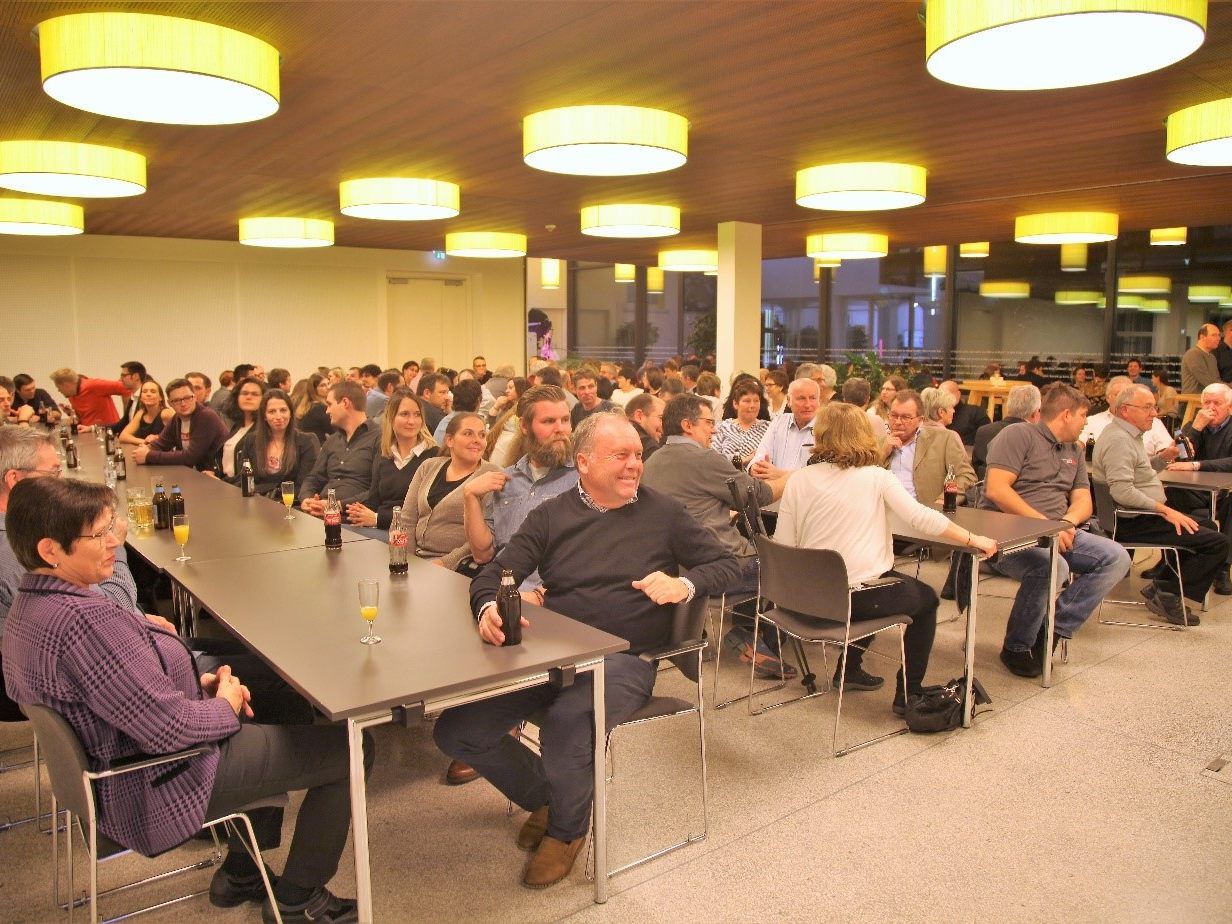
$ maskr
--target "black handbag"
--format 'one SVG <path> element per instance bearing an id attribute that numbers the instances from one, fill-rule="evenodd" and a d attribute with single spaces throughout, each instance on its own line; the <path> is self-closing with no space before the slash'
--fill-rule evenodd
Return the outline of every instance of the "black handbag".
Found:
<path id="1" fill-rule="evenodd" d="M 960 676 L 943 685 L 924 686 L 918 693 L 908 694 L 906 701 L 906 723 L 910 731 L 918 733 L 930 733 L 950 730 L 961 726 L 962 722 L 965 687 L 965 679 Z M 991 699 L 978 679 L 973 678 L 972 683 L 973 698 L 976 705 L 990 703 Z"/>

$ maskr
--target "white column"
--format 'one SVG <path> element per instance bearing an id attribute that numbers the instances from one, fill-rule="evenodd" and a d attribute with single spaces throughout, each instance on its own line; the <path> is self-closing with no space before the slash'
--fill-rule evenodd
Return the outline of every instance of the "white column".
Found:
<path id="1" fill-rule="evenodd" d="M 716 365 L 724 394 L 733 373 L 743 371 L 756 375 L 760 362 L 761 326 L 762 232 L 761 225 L 742 222 L 726 222 L 718 224 L 718 253 Z"/>

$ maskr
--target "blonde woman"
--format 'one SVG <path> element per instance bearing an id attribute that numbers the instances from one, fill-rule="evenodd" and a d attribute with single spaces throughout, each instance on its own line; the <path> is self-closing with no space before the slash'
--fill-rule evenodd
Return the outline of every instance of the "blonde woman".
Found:
<path id="1" fill-rule="evenodd" d="M 899 375 L 891 375 L 884 380 L 877 398 L 867 412 L 871 416 L 878 416 L 884 421 L 888 421 L 891 407 L 899 391 L 907 390 L 907 381 Z"/>
<path id="2" fill-rule="evenodd" d="M 920 393 L 922 420 L 921 426 L 937 429 L 948 429 L 953 421 L 958 400 L 952 393 L 940 388 L 930 387 L 925 389 Z M 957 432 L 950 430 L 960 447 L 963 445 L 961 437 Z"/>

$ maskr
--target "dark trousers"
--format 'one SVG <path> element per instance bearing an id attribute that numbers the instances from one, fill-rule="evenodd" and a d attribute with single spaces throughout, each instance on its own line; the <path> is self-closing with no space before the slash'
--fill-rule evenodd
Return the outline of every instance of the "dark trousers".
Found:
<path id="1" fill-rule="evenodd" d="M 906 628 L 904 642 L 907 673 L 906 678 L 906 692 L 917 692 L 923 684 L 936 631 L 936 615 L 940 600 L 935 591 L 926 583 L 892 570 L 881 576 L 899 578 L 898 584 L 868 589 L 852 593 L 852 633 L 858 631 L 857 620 L 904 614 L 911 617 L 912 623 Z M 858 669 L 861 665 L 868 639 L 848 646 L 848 669 Z"/>
<path id="2" fill-rule="evenodd" d="M 528 812 L 550 805 L 547 835 L 567 842 L 586 835 L 593 795 L 593 673 L 578 674 L 573 685 L 560 690 L 546 684 L 447 710 L 437 720 L 434 734 L 437 746 L 447 755 L 470 765 L 509 799 Z M 608 729 L 630 717 L 649 700 L 656 676 L 655 664 L 624 653 L 605 657 L 605 718 Z M 542 758 L 508 734 L 510 729 L 539 710 L 547 710 L 540 726 Z"/>
<path id="3" fill-rule="evenodd" d="M 349 765 L 346 729 L 342 726 L 266 725 L 245 723 L 237 733 L 220 744 L 220 759 L 207 812 L 208 819 L 230 813 L 257 799 L 303 789 L 308 789 L 301 806 L 282 878 L 299 887 L 310 889 L 325 885 L 335 875 L 350 827 Z M 252 813 L 253 826 L 262 851 L 280 844 L 281 811 Z M 374 753 L 372 740 L 365 732 L 364 743 L 365 772 L 370 774 Z M 233 853 L 244 850 L 237 839 L 228 843 Z"/>
<path id="4" fill-rule="evenodd" d="M 1195 517 L 1201 526 L 1193 535 L 1182 531 L 1179 536 L 1175 528 L 1160 516 L 1120 517 L 1117 529 L 1117 539 L 1126 541 L 1178 546 L 1181 550 L 1181 573 L 1187 599 L 1200 602 L 1204 599 L 1217 573 L 1227 567 L 1229 540 L 1224 534 L 1215 530 L 1209 520 Z M 1174 575 L 1169 572 L 1155 582 L 1164 591 L 1175 594 L 1179 593 L 1178 583 Z"/>
<path id="5" fill-rule="evenodd" d="M 194 637 L 184 640 L 193 653 L 198 673 L 216 673 L 219 667 L 227 665 L 251 693 L 255 721 L 264 724 L 313 724 L 315 715 L 311 705 L 264 662 L 237 640 Z"/>
<path id="6" fill-rule="evenodd" d="M 1180 510 L 1201 521 L 1209 522 L 1210 512 L 1210 496 L 1208 492 L 1169 487 L 1165 489 L 1168 505 Z M 1220 492 L 1216 498 L 1215 515 L 1219 524 L 1219 530 L 1230 539 L 1229 562 L 1232 562 L 1232 493 Z"/>

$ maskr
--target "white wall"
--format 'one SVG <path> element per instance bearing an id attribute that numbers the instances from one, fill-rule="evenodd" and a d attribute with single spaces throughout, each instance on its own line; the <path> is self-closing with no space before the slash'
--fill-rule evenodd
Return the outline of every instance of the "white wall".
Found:
<path id="1" fill-rule="evenodd" d="M 49 371 L 68 365 L 88 375 L 116 378 L 122 361 L 139 359 L 161 383 L 196 368 L 216 379 L 218 371 L 246 361 L 285 367 L 298 379 L 319 365 L 397 365 L 414 356 L 389 355 L 387 348 L 387 277 L 464 278 L 470 294 L 471 336 L 455 355 L 435 357 L 439 363 L 461 369 L 476 353 L 486 356 L 490 366 L 510 363 L 523 372 L 525 315 L 523 260 L 435 259 L 431 253 L 335 247 L 310 251 L 266 250 L 228 242 L 83 235 L 69 238 L 0 237 L 0 374 L 27 372 L 50 391 Z"/>

